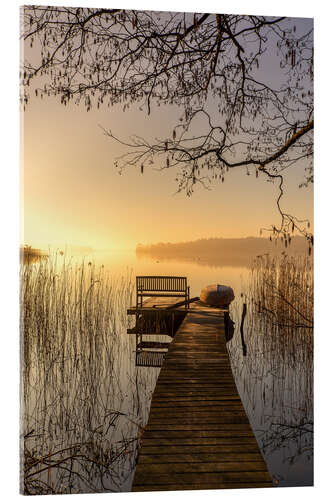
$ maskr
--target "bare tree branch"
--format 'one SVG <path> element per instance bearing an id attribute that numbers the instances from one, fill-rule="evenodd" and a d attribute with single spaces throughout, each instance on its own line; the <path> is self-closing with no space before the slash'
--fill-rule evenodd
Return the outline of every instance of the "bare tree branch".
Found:
<path id="1" fill-rule="evenodd" d="M 313 182 L 313 36 L 311 23 L 305 28 L 296 20 L 283 17 L 243 16 L 239 15 L 154 12 L 108 9 L 44 7 L 27 6 L 22 9 L 22 38 L 25 44 L 24 60 L 22 64 L 22 102 L 27 105 L 33 92 L 38 96 L 59 95 L 64 106 L 71 101 L 85 106 L 88 112 L 92 107 L 122 105 L 124 112 L 132 106 L 146 107 L 148 114 L 165 103 L 180 110 L 182 115 L 171 129 L 171 136 L 153 140 L 146 138 L 120 139 L 111 132 L 105 132 L 113 140 L 117 140 L 128 149 L 116 162 L 117 168 L 138 167 L 143 171 L 147 168 L 176 168 L 179 189 L 191 194 L 197 182 L 206 185 L 215 180 L 223 181 L 229 169 L 238 167 L 264 173 L 268 178 L 279 182 L 278 209 L 282 219 L 281 227 L 272 231 L 287 233 L 292 226 L 311 239 L 306 222 L 285 213 L 280 206 L 283 193 L 283 172 L 301 162 L 306 175 L 302 186 Z M 268 60 L 278 70 L 273 80 L 265 65 Z"/>

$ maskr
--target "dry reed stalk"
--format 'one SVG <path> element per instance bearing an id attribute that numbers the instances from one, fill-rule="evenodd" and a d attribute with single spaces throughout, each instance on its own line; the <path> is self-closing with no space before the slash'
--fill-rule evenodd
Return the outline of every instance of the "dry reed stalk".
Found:
<path id="1" fill-rule="evenodd" d="M 243 358 L 240 335 L 235 332 L 234 338 L 229 344 L 229 351 L 235 376 L 253 428 L 257 431 L 257 437 L 268 462 L 270 453 L 278 448 L 290 447 L 290 461 L 305 453 L 310 459 L 312 446 L 313 404 L 313 260 L 308 257 L 288 257 L 284 255 L 280 259 L 267 256 L 257 258 L 252 267 L 249 282 L 244 289 L 243 297 L 233 305 L 232 312 L 236 323 L 240 324 L 242 305 L 245 301 L 248 306 L 248 313 L 245 325 L 245 340 L 247 347 L 247 356 Z"/>

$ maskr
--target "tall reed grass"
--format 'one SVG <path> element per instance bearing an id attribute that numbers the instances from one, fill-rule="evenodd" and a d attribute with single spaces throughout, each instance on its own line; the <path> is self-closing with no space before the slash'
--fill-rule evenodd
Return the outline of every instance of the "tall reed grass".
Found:
<path id="1" fill-rule="evenodd" d="M 302 256 L 294 257 L 285 255 L 281 258 L 272 258 L 268 256 L 258 256 L 252 267 L 251 291 L 256 310 L 259 315 L 270 316 L 272 323 L 279 326 L 280 330 L 291 328 L 313 329 L 313 260 L 306 256 Z"/>
<path id="2" fill-rule="evenodd" d="M 134 288 L 131 274 L 116 279 L 108 274 L 103 266 L 97 267 L 91 262 L 73 262 L 58 253 L 51 258 L 29 265 L 21 265 L 21 406 L 22 466 L 21 491 L 27 494 L 71 493 L 110 491 L 121 491 L 129 489 L 134 466 L 138 435 L 146 420 L 148 412 L 147 405 L 158 373 L 139 371 L 135 368 L 133 340 L 126 333 L 127 320 L 126 309 L 131 305 Z"/>
<path id="3" fill-rule="evenodd" d="M 243 303 L 247 304 L 248 311 L 245 322 L 245 341 L 248 352 L 244 358 L 239 334 L 235 333 L 234 338 L 229 344 L 229 352 L 243 402 L 248 411 L 250 420 L 269 466 L 271 457 L 278 451 L 281 455 L 281 461 L 292 463 L 298 460 L 312 461 L 313 429 L 313 260 L 307 256 L 292 257 L 284 255 L 280 258 L 273 258 L 269 256 L 258 257 L 253 264 L 249 281 L 244 287 L 244 293 L 233 306 L 233 316 L 239 325 Z M 275 466 L 272 459 L 271 467 L 273 471 Z"/>

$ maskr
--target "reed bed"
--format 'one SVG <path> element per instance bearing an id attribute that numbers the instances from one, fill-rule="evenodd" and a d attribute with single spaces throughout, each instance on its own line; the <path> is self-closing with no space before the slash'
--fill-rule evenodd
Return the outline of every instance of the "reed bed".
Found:
<path id="1" fill-rule="evenodd" d="M 268 256 L 258 256 L 252 267 L 252 276 L 250 281 L 252 300 L 259 315 L 270 316 L 272 324 L 279 326 L 280 331 L 284 330 L 300 328 L 313 330 L 313 261 L 309 257 L 303 256 L 293 257 L 285 255 L 281 258 L 272 258 Z"/>
<path id="2" fill-rule="evenodd" d="M 276 453 L 280 453 L 280 460 L 290 464 L 300 461 L 312 463 L 313 433 L 313 260 L 307 256 L 292 257 L 284 255 L 280 259 L 267 256 L 258 257 L 253 263 L 249 281 L 244 287 L 244 293 L 235 303 L 232 310 L 235 321 L 239 326 L 243 303 L 247 304 L 247 314 L 245 322 L 245 332 L 246 356 L 244 356 L 239 332 L 235 332 L 234 338 L 229 344 L 229 351 L 239 390 L 261 447 L 273 475 L 276 467 Z M 278 484 L 283 478 L 275 477 Z"/>
<path id="3" fill-rule="evenodd" d="M 26 494 L 76 493 L 129 490 L 135 462 L 138 439 L 148 416 L 148 405 L 155 384 L 158 370 L 147 371 L 135 368 L 133 340 L 126 333 L 127 321 L 126 310 L 132 303 L 134 285 L 131 273 L 124 277 L 115 278 L 106 272 L 103 266 L 97 267 L 91 262 L 75 262 L 58 253 L 52 257 L 29 265 L 21 265 L 21 412 L 22 416 L 21 427 L 21 491 Z"/>

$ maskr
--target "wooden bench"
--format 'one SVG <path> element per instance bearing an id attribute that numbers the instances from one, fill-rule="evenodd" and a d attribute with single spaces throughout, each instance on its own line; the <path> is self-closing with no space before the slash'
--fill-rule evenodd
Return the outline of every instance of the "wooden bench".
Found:
<path id="1" fill-rule="evenodd" d="M 169 276 L 136 276 L 136 307 L 143 307 L 143 297 L 184 297 L 184 301 L 188 301 L 190 296 L 190 288 L 187 284 L 187 277 Z M 185 307 L 188 308 L 190 304 L 186 303 Z"/>
<path id="2" fill-rule="evenodd" d="M 150 340 L 145 340 L 146 335 L 161 336 L 173 336 L 176 325 L 179 321 L 179 318 L 175 321 L 175 311 L 169 308 L 178 307 L 184 305 L 187 311 L 190 301 L 189 296 L 190 288 L 187 284 L 187 278 L 176 276 L 136 276 L 136 307 L 128 310 L 128 314 L 136 314 L 136 323 L 135 327 L 128 330 L 128 333 L 136 333 L 136 366 L 162 366 L 163 360 L 169 346 L 169 341 L 165 342 Z M 176 301 L 168 306 L 159 307 L 159 299 L 154 300 L 157 296 L 158 298 L 169 297 L 179 298 L 182 302 Z M 148 307 L 144 303 L 144 298 L 152 298 Z M 179 317 L 181 312 L 178 309 L 177 313 Z M 186 314 L 184 308 L 182 314 Z"/>

